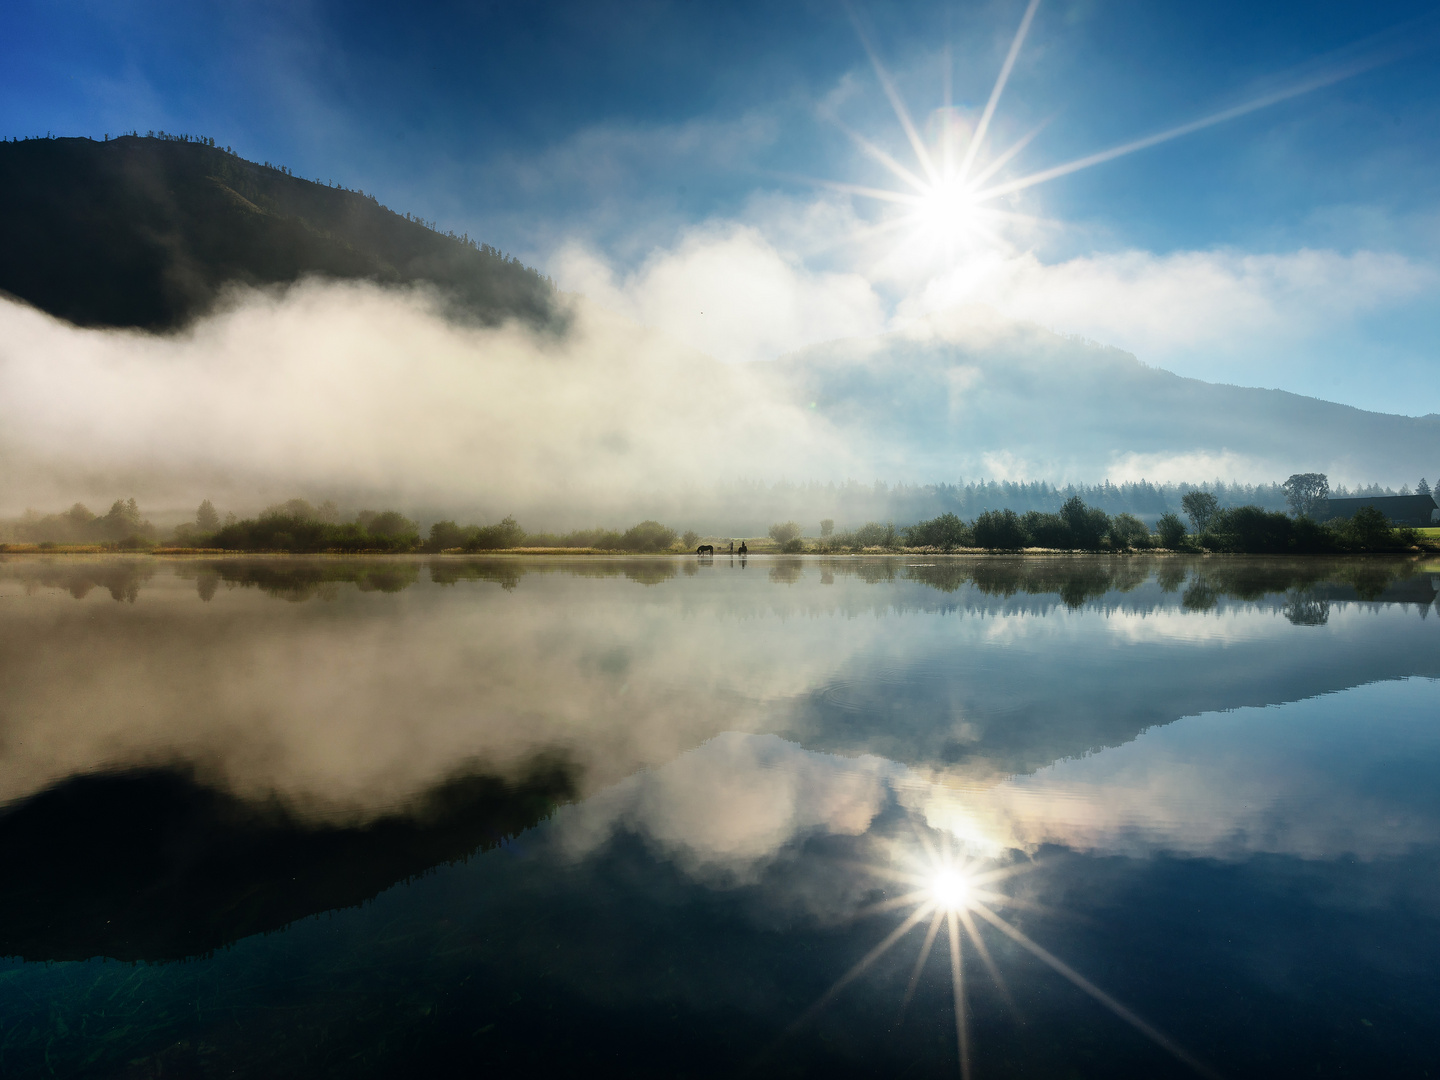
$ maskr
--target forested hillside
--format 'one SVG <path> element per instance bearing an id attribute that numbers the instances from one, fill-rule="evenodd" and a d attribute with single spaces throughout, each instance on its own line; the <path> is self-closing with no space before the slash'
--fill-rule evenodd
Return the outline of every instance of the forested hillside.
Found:
<path id="1" fill-rule="evenodd" d="M 307 275 L 395 284 L 432 283 L 447 297 L 452 315 L 493 324 L 513 316 L 541 326 L 556 318 L 553 285 L 539 273 L 470 238 L 444 234 L 381 205 L 371 196 L 294 176 L 284 169 L 246 161 L 207 139 L 133 135 L 102 141 L 83 138 L 39 139 L 0 143 L 0 289 L 75 324 L 171 330 L 210 310 L 226 284 L 274 285 L 293 282 Z"/>

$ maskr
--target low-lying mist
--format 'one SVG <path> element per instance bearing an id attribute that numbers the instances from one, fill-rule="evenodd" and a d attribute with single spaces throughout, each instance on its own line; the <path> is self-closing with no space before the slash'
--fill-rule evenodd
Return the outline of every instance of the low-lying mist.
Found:
<path id="1" fill-rule="evenodd" d="M 292 495 L 491 520 L 511 512 L 546 528 L 574 527 L 661 511 L 686 492 L 730 478 L 842 477 L 860 466 L 822 420 L 780 400 L 745 368 L 717 363 L 656 333 L 576 299 L 570 330 L 559 336 L 512 325 L 487 330 L 446 322 L 433 293 L 311 281 L 282 293 L 236 291 L 227 309 L 175 337 L 78 329 L 14 302 L 0 301 L 0 461 L 7 479 L 0 514 L 83 501 L 102 510 L 118 495 L 133 496 L 158 520 L 188 518 L 202 497 L 245 514 Z"/>
<path id="2" fill-rule="evenodd" d="M 1332 484 L 1412 482 L 1431 469 L 1440 417 L 1385 416 L 1278 392 L 1204 384 L 1142 365 L 1135 357 L 975 309 L 957 309 L 879 338 L 834 342 L 767 363 L 725 364 L 576 296 L 563 333 L 513 324 L 487 329 L 449 321 L 435 292 L 313 280 L 283 291 L 235 290 L 223 310 L 175 336 L 76 328 L 14 302 L 0 300 L 0 518 L 31 509 L 54 513 L 79 501 L 99 515 L 133 497 L 144 516 L 163 529 L 193 519 L 202 498 L 242 518 L 297 497 L 344 511 L 393 509 L 425 526 L 441 518 L 489 526 L 512 514 L 529 533 L 628 527 L 646 518 L 709 535 L 761 535 L 771 523 L 794 518 L 808 530 L 825 517 L 848 529 L 873 520 L 906 524 L 949 511 L 971 515 L 991 507 L 1058 509 L 1057 492 L 916 490 L 980 477 L 1065 484 L 1108 479 L 1145 490 L 1087 489 L 1086 498 L 1109 510 L 1155 515 L 1178 506 L 1177 482 L 1241 481 L 1250 487 L 1220 497 L 1280 509 L 1278 481 L 1293 472 L 1327 472 Z"/>

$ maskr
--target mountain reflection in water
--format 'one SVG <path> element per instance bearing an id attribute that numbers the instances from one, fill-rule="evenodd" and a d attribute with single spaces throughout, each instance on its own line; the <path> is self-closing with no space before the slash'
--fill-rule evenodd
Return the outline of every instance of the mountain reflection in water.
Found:
<path id="1" fill-rule="evenodd" d="M 0 557 L 0 952 L 17 958 L 0 965 L 0 1074 L 23 1073 L 48 1060 L 60 1075 L 262 1073 L 387 1075 L 486 1063 L 502 1073 L 598 1068 L 635 1074 L 959 1075 L 957 1000 L 975 1075 L 1319 1075 L 1433 1068 L 1421 1033 L 1434 1027 L 1440 801 L 1429 778 L 1440 763 L 1436 567 L 1409 559 L 997 558 L 681 559 Z M 977 874 L 1005 873 L 1006 935 L 962 905 L 948 922 L 976 930 L 952 948 L 932 894 L 896 884 L 923 853 L 947 850 Z M 914 933 L 875 953 L 913 909 Z M 174 962 L 120 968 L 89 957 Z"/>

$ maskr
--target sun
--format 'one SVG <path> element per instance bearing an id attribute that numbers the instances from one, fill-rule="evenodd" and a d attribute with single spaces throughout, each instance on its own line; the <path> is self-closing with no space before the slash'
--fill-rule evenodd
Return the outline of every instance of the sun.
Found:
<path id="1" fill-rule="evenodd" d="M 952 179 L 931 186 L 917 201 L 915 215 L 917 226 L 925 232 L 949 240 L 958 239 L 975 230 L 979 222 L 980 209 L 969 188 Z"/>
<path id="2" fill-rule="evenodd" d="M 1387 53 L 1365 50 L 1352 62 L 1327 66 L 1309 78 L 1164 130 L 1023 175 L 1007 177 L 1002 173 L 1048 125 L 1046 120 L 996 153 L 988 143 L 999 104 L 1041 1 L 1029 0 L 982 112 L 973 122 L 951 103 L 949 47 L 945 48 L 943 105 L 932 116 L 938 137 L 927 140 L 911 116 L 896 85 L 857 19 L 856 31 L 915 161 L 910 166 L 874 141 L 852 129 L 827 108 L 821 111 L 867 156 L 888 171 L 895 187 L 868 186 L 810 177 L 795 177 L 807 183 L 901 207 L 903 211 L 857 231 L 859 237 L 898 229 L 910 233 L 905 248 L 918 252 L 941 250 L 950 261 L 961 257 L 977 243 L 997 240 L 1005 228 L 1056 224 L 1011 209 L 1011 198 L 1032 187 L 1205 129 L 1345 79 L 1386 61 Z"/>
<path id="3" fill-rule="evenodd" d="M 943 932 L 948 951 L 959 1069 L 962 1080 L 972 1077 L 965 954 L 970 951 L 978 959 L 1003 999 L 1014 1008 L 1014 1002 L 981 927 L 1025 950 L 1201 1076 L 1216 1077 L 1214 1071 L 1037 942 L 996 911 L 996 907 L 1046 912 L 1046 908 L 1003 891 L 999 888 L 1008 879 L 1036 868 L 1038 864 L 1026 859 L 1002 862 L 971 854 L 947 832 L 933 833 L 915 826 L 915 848 L 899 847 L 888 864 L 857 864 L 855 869 L 901 886 L 903 891 L 856 914 L 878 914 L 909 909 L 906 917 L 831 986 L 827 992 L 790 1025 L 790 1032 L 805 1024 L 909 933 L 928 922 L 901 1007 L 902 1014 L 916 991 L 938 938 Z"/>
<path id="4" fill-rule="evenodd" d="M 946 912 L 963 910 L 967 907 L 970 894 L 970 884 L 968 879 L 961 871 L 951 868 L 943 868 L 938 870 L 931 876 L 927 885 L 931 900 L 938 909 Z"/>

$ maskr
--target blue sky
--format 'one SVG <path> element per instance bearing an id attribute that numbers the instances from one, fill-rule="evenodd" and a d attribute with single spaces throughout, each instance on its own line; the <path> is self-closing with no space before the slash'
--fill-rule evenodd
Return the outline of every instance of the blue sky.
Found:
<path id="1" fill-rule="evenodd" d="M 246 156 L 375 193 L 384 202 L 512 250 L 571 286 L 725 359 L 757 359 L 832 337 L 881 332 L 952 304 L 975 303 L 1131 350 L 1145 362 L 1210 380 L 1276 387 L 1410 415 L 1440 411 L 1440 26 L 1429 4 L 1336 2 L 1161 5 L 1134 0 L 1042 0 L 1023 43 L 977 164 L 1045 121 L 1047 125 L 994 179 L 1015 178 L 1297 86 L 1324 84 L 1212 127 L 1020 191 L 993 206 L 1021 217 L 967 224 L 942 245 L 929 218 L 901 220 L 912 209 L 799 179 L 899 190 L 905 185 L 846 133 L 847 128 L 920 171 L 862 42 L 867 38 L 925 140 L 939 139 L 947 50 L 953 88 L 952 126 L 974 129 L 1026 8 L 1023 0 L 971 4 L 679 3 L 235 4 L 8 2 L 0 19 L 0 133 L 98 135 L 132 128 L 204 133 Z"/>

